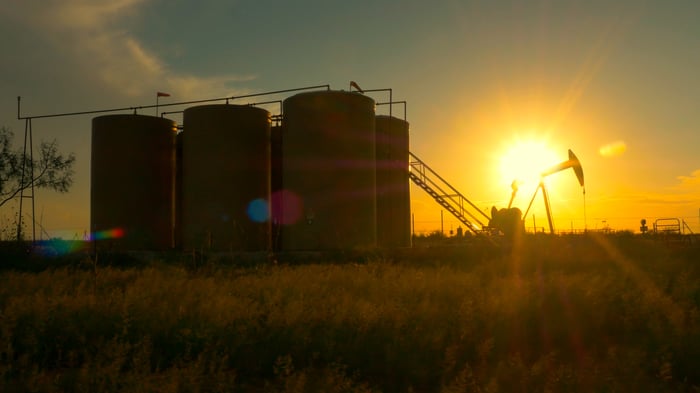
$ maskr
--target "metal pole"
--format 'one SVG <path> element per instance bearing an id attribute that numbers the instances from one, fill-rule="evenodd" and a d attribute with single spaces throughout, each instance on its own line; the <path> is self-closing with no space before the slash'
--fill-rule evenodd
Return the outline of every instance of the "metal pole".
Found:
<path id="1" fill-rule="evenodd" d="M 389 89 L 389 99 L 390 103 L 389 108 L 389 116 L 392 117 L 393 98 L 393 93 L 392 89 Z"/>
<path id="2" fill-rule="evenodd" d="M 399 104 L 403 104 L 403 120 L 407 120 L 407 114 L 406 101 L 395 101 L 393 102 L 379 102 L 374 105 L 378 106 L 389 105 Z M 391 109 L 390 112 L 390 116 L 392 116 L 391 113 Z"/>
<path id="3" fill-rule="evenodd" d="M 539 190 L 541 188 L 538 186 L 535 191 L 528 206 L 528 207 L 523 215 L 523 217 L 526 217 L 529 212 L 530 209 Z"/>
<path id="4" fill-rule="evenodd" d="M 550 207 L 548 195 L 545 187 L 544 182 L 540 182 L 541 186 L 543 195 L 544 202 L 545 202 L 546 213 L 547 215 L 550 232 L 550 234 L 554 234 L 554 231 L 551 213 L 551 209 Z"/>
<path id="5" fill-rule="evenodd" d="M 441 228 L 441 234 L 444 235 L 444 227 L 443 214 L 443 210 L 440 211 Z"/>
<path id="6" fill-rule="evenodd" d="M 388 91 L 389 93 L 389 114 L 390 118 L 392 116 L 393 96 L 393 90 L 390 88 L 385 88 L 383 89 L 367 89 L 363 90 L 363 93 L 376 92 Z"/>
<path id="7" fill-rule="evenodd" d="M 24 145 L 22 159 L 21 170 L 22 172 L 20 180 L 20 202 L 18 215 L 17 232 L 17 241 L 22 240 L 23 202 L 24 198 L 32 198 L 32 241 L 35 241 L 35 218 L 34 189 L 34 174 L 33 151 L 32 123 L 30 117 L 25 120 L 25 128 Z M 31 196 L 24 195 L 27 168 L 27 164 L 29 164 L 30 187 Z M 29 159 L 27 159 L 27 146 L 29 140 Z"/>
<path id="8" fill-rule="evenodd" d="M 31 190 L 32 212 L 32 241 L 34 244 L 36 237 L 36 227 L 35 212 L 34 183 L 34 172 L 33 149 L 33 142 L 32 123 L 30 118 L 29 121 L 29 137 L 30 145 L 29 143 L 30 159 L 30 172 Z"/>
<path id="9" fill-rule="evenodd" d="M 17 229 L 16 239 L 18 242 L 21 241 L 22 227 L 22 215 L 23 211 L 24 189 L 25 175 L 26 167 L 25 169 L 26 161 L 26 148 L 28 131 L 29 123 L 29 118 L 25 122 L 24 148 L 22 159 L 22 163 L 21 165 L 22 171 L 20 179 L 20 196 Z M 19 105 L 19 99 L 18 102 Z"/>
<path id="10" fill-rule="evenodd" d="M 411 214 L 412 228 L 412 237 L 415 237 L 415 214 L 413 213 Z"/>
<path id="11" fill-rule="evenodd" d="M 584 233 L 587 232 L 587 219 L 586 200 L 586 195 L 585 186 L 583 189 L 583 194 L 584 212 Z"/>

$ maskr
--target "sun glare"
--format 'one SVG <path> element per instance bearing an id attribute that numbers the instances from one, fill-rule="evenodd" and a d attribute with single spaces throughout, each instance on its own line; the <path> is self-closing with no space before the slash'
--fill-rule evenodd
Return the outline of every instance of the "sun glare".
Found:
<path id="1" fill-rule="evenodd" d="M 501 156 L 500 163 L 501 182 L 504 184 L 509 184 L 516 180 L 520 184 L 535 184 L 539 182 L 542 171 L 562 161 L 565 157 L 555 153 L 545 142 L 536 140 L 520 140 L 506 148 Z"/>

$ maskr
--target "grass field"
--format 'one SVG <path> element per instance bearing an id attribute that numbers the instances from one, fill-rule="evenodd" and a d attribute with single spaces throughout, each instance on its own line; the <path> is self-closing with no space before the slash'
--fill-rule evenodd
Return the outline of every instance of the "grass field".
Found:
<path id="1" fill-rule="evenodd" d="M 0 274 L 0 392 L 117 392 L 211 392 L 221 391 L 264 392 L 700 392 L 700 252 L 697 247 L 680 247 L 627 234 L 565 237 L 530 236 L 508 249 L 467 242 L 399 251 L 307 256 L 280 256 L 276 261 L 241 262 L 226 256 L 200 258 L 194 263 L 190 257 L 154 257 L 146 262 L 98 256 L 97 263 L 86 255 L 28 261 L 31 270 L 5 259 L 6 268 Z"/>

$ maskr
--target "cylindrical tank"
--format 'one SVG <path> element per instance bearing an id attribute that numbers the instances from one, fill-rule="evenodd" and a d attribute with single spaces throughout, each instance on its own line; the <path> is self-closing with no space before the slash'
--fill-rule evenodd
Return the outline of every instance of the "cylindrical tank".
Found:
<path id="1" fill-rule="evenodd" d="M 281 218 L 283 226 L 281 244 L 283 250 L 310 250 L 363 248 L 376 246 L 375 122 L 375 101 L 359 93 L 338 91 L 317 91 L 297 94 L 283 101 L 282 160 L 282 187 L 272 199 L 282 199 L 282 209 Z"/>
<path id="2" fill-rule="evenodd" d="M 176 137 L 175 172 L 174 195 L 175 195 L 174 202 L 174 244 L 176 249 L 182 250 L 183 244 L 182 206 L 183 192 L 183 146 L 184 132 L 179 132 Z"/>
<path id="3" fill-rule="evenodd" d="M 138 115 L 123 114 L 96 117 L 92 121 L 91 181 L 91 231 L 95 239 L 119 249 L 140 250 L 161 250 L 173 247 L 174 165 L 176 126 L 173 121 L 157 117 Z"/>
<path id="4" fill-rule="evenodd" d="M 182 216 L 184 249 L 201 249 L 217 251 L 258 251 L 269 250 L 270 243 L 270 113 L 264 109 L 242 105 L 206 105 L 188 108 L 184 111 Z"/>
<path id="5" fill-rule="evenodd" d="M 281 192 L 283 188 L 282 171 L 282 126 L 278 124 L 271 126 L 271 137 L 270 141 L 271 147 L 271 196 L 272 194 L 271 203 L 271 242 L 273 250 L 281 250 L 282 218 L 282 204 Z"/>
<path id="6" fill-rule="evenodd" d="M 408 174 L 409 164 L 409 123 L 404 120 L 393 117 L 380 115 L 376 117 L 376 150 L 377 218 L 377 237 L 378 245 L 382 247 L 409 247 L 411 243 L 410 216 L 410 187 Z"/>

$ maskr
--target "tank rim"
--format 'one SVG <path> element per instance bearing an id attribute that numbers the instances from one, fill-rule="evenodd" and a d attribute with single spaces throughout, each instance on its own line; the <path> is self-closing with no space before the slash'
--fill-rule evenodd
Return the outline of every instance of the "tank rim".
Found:
<path id="1" fill-rule="evenodd" d="M 322 91 L 317 91 L 301 92 L 286 98 L 282 102 L 286 102 L 290 100 L 301 99 L 306 97 L 319 96 L 346 96 L 361 97 L 366 100 L 374 104 L 375 102 L 373 98 L 364 94 L 355 91 L 337 90 L 320 90 Z"/>
<path id="2" fill-rule="evenodd" d="M 187 108 L 182 112 L 192 112 L 210 110 L 222 110 L 226 109 L 232 112 L 237 111 L 245 111 L 265 113 L 269 116 L 270 112 L 263 108 L 257 107 L 252 105 L 242 104 L 208 104 L 204 105 L 193 106 Z"/>

